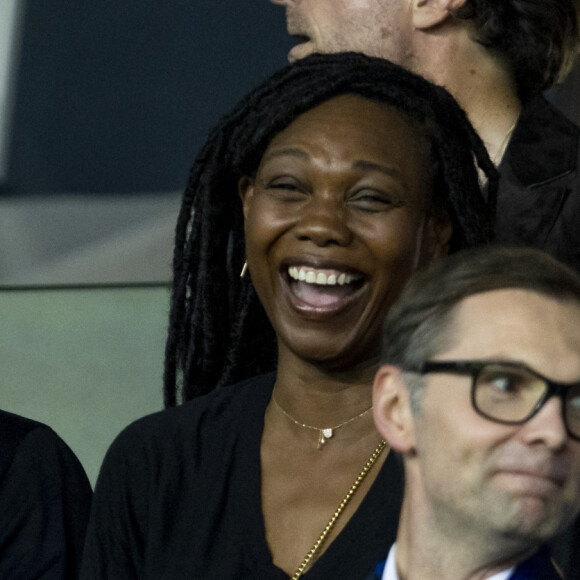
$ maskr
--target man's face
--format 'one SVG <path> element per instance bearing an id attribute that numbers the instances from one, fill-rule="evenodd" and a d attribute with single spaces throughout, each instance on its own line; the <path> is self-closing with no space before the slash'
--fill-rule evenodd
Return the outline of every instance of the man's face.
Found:
<path id="1" fill-rule="evenodd" d="M 292 62 L 315 52 L 324 53 L 332 53 L 344 51 L 355 51 L 388 59 L 403 66 L 407 66 L 410 55 L 411 19 L 411 0 L 270 0 L 286 7 L 286 13 L 288 33 L 297 39 L 298 44 L 290 51 L 288 59 Z"/>
<path id="2" fill-rule="evenodd" d="M 416 457 L 411 460 L 417 485 L 426 504 L 441 524 L 467 530 L 476 523 L 479 528 L 501 538 L 523 539 L 527 542 L 543 542 L 567 525 L 580 510 L 580 442 L 567 436 L 562 419 L 561 399 L 552 396 L 536 416 L 523 425 L 506 425 L 495 423 L 478 415 L 470 404 L 471 377 L 447 373 L 427 374 L 421 410 L 413 419 Z M 521 363 L 557 382 L 580 382 L 580 307 L 577 303 L 557 301 L 529 291 L 509 289 L 487 292 L 469 297 L 459 304 L 452 330 L 456 345 L 434 356 L 433 360 L 497 359 Z"/>

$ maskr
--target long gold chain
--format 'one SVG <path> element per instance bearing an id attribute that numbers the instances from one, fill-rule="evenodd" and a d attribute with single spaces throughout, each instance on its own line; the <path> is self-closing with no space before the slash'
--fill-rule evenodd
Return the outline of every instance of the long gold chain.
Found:
<path id="1" fill-rule="evenodd" d="M 320 450 L 327 440 L 333 437 L 334 431 L 354 421 L 369 412 L 373 408 L 371 406 L 355 416 L 335 426 L 327 428 L 321 428 L 302 423 L 289 414 L 278 402 L 274 395 L 272 395 L 272 399 L 275 404 L 284 415 L 299 427 L 305 428 L 317 431 L 319 434 L 317 448 Z"/>
<path id="2" fill-rule="evenodd" d="M 379 444 L 372 454 L 355 480 L 353 484 L 341 502 L 328 523 L 312 547 L 309 551 L 292 577 L 292 580 L 298 580 L 304 572 L 320 548 L 347 505 L 378 458 L 386 445 L 386 440 L 381 440 Z"/>

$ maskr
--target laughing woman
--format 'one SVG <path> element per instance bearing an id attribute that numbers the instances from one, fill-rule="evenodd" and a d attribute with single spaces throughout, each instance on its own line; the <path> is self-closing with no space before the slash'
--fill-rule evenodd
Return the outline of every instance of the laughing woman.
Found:
<path id="1" fill-rule="evenodd" d="M 99 477 L 84 562 L 83 578 L 189 579 L 361 578 L 385 555 L 396 534 L 400 497 L 401 468 L 375 430 L 370 410 L 372 378 L 377 367 L 382 320 L 413 270 L 450 251 L 487 242 L 497 177 L 482 144 L 448 93 L 387 62 L 354 54 L 311 56 L 280 71 L 246 97 L 215 129 L 194 165 L 177 226 L 172 307 L 166 362 L 166 403 L 190 402 L 138 421 L 122 433 L 110 449 Z M 488 178 L 488 204 L 480 191 L 475 160 Z"/>

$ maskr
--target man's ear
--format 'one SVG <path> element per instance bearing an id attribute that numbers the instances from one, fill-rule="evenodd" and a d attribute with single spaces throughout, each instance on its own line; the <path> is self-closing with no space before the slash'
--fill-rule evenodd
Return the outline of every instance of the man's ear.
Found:
<path id="1" fill-rule="evenodd" d="M 378 430 L 393 449 L 401 453 L 405 453 L 414 449 L 415 442 L 414 427 L 414 421 L 410 406 L 409 393 L 400 369 L 392 365 L 383 365 L 377 371 L 373 385 L 373 414 L 376 426 Z"/>
<path id="2" fill-rule="evenodd" d="M 243 213 L 245 219 L 249 211 L 249 205 L 253 197 L 254 189 L 254 180 L 248 176 L 244 176 L 239 179 L 238 184 L 238 194 L 242 202 L 243 206 Z"/>
<path id="3" fill-rule="evenodd" d="M 467 0 L 415 0 L 413 4 L 413 24 L 416 30 L 427 30 L 439 25 L 452 16 L 451 12 L 463 6 Z"/>
<path id="4" fill-rule="evenodd" d="M 453 227 L 450 216 L 446 212 L 442 211 L 429 214 L 426 219 L 420 258 L 420 266 L 427 265 L 433 261 L 447 255 L 449 251 L 450 243 L 453 232 Z"/>

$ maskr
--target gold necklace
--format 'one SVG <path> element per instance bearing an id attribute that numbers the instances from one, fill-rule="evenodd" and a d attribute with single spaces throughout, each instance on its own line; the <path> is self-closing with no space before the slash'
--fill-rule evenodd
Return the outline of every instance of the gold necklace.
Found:
<path id="1" fill-rule="evenodd" d="M 327 439 L 333 438 L 334 431 L 352 422 L 366 414 L 372 409 L 372 405 L 368 408 L 355 416 L 333 427 L 327 428 L 321 428 L 302 423 L 297 420 L 293 417 L 285 410 L 280 406 L 273 393 L 272 399 L 275 404 L 285 416 L 298 426 L 313 430 L 318 431 L 319 435 L 318 440 L 317 449 L 321 449 Z"/>
<path id="2" fill-rule="evenodd" d="M 386 440 L 381 440 L 378 446 L 373 452 L 344 498 L 341 502 L 326 526 L 312 547 L 306 555 L 302 562 L 292 577 L 292 580 L 298 580 L 310 564 L 347 505 L 378 458 L 383 450 L 386 446 Z"/>

